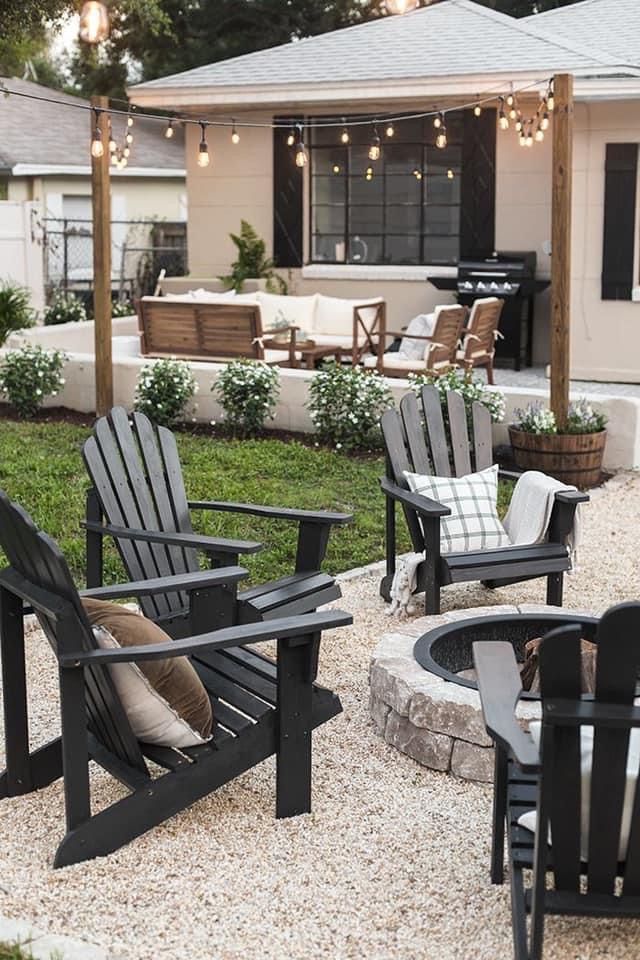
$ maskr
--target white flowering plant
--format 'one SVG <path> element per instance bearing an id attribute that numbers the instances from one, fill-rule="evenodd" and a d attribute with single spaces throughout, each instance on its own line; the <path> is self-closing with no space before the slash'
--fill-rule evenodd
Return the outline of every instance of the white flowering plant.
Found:
<path id="1" fill-rule="evenodd" d="M 112 303 L 112 317 L 115 318 L 132 316 L 136 314 L 136 310 L 129 300 L 117 300 Z"/>
<path id="2" fill-rule="evenodd" d="M 447 403 L 446 396 L 448 391 L 458 391 L 462 396 L 464 401 L 468 419 L 471 423 L 472 411 L 472 404 L 477 401 L 489 410 L 492 422 L 498 423 L 503 421 L 505 416 L 505 399 L 502 392 L 486 385 L 478 378 L 469 375 L 461 369 L 455 367 L 438 376 L 431 374 L 409 374 L 408 378 L 415 393 L 419 398 L 423 385 L 433 385 L 437 388 L 445 417 L 447 419 Z"/>
<path id="3" fill-rule="evenodd" d="M 228 363 L 211 389 L 224 411 L 225 422 L 235 435 L 250 436 L 260 433 L 264 429 L 265 420 L 275 418 L 275 407 L 280 393 L 280 383 L 278 369 L 259 361 L 242 358 Z"/>
<path id="4" fill-rule="evenodd" d="M 607 418 L 605 414 L 592 406 L 586 398 L 582 398 L 569 404 L 567 422 L 562 434 L 587 434 L 599 432 L 605 429 Z M 530 404 L 524 409 L 515 410 L 515 421 L 513 425 L 516 429 L 526 432 L 541 435 L 554 435 L 559 433 L 555 414 L 538 401 Z"/>
<path id="5" fill-rule="evenodd" d="M 46 398 L 50 396 L 56 396 L 65 384 L 62 372 L 67 355 L 57 350 L 46 350 L 39 346 L 27 346 L 17 350 L 8 352 L 0 363 L 0 392 L 21 417 L 26 418 L 33 417 L 37 412 Z"/>
<path id="6" fill-rule="evenodd" d="M 87 312 L 85 307 L 81 300 L 72 293 L 66 293 L 60 290 L 55 296 L 52 302 L 45 310 L 43 316 L 43 321 L 45 325 L 52 325 L 61 324 L 69 322 L 81 322 L 87 320 Z"/>
<path id="7" fill-rule="evenodd" d="M 188 363 L 173 359 L 163 359 L 142 368 L 137 382 L 134 403 L 136 410 L 147 415 L 152 422 L 165 426 L 170 426 L 180 420 L 186 419 L 188 408 L 198 389 L 198 385 Z"/>
<path id="8" fill-rule="evenodd" d="M 315 375 L 309 386 L 309 399 L 307 407 L 319 441 L 332 445 L 337 449 L 371 449 L 381 446 L 382 438 L 379 421 L 385 410 L 393 405 L 392 397 L 383 377 L 376 372 L 371 372 L 358 368 L 346 367 L 333 363 L 326 366 Z"/>

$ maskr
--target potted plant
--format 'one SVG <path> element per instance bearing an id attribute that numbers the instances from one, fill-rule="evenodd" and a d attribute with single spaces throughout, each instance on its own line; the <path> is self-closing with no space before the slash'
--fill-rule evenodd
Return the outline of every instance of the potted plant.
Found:
<path id="1" fill-rule="evenodd" d="M 231 287 L 240 293 L 245 281 L 249 279 L 267 279 L 266 288 L 269 293 L 287 294 L 287 285 L 283 278 L 274 272 L 274 261 L 266 257 L 266 246 L 253 227 L 245 220 L 241 220 L 241 229 L 239 235 L 229 234 L 238 251 L 238 259 L 231 264 L 231 274 L 219 278 L 227 287 Z"/>
<path id="2" fill-rule="evenodd" d="M 530 403 L 525 410 L 515 410 L 516 421 L 508 427 L 516 466 L 522 469 L 539 469 L 567 483 L 582 488 L 593 487 L 600 482 L 603 455 L 606 441 L 606 416 L 591 405 L 585 397 L 569 404 L 564 430 L 559 431 L 555 414 L 541 403 Z"/>

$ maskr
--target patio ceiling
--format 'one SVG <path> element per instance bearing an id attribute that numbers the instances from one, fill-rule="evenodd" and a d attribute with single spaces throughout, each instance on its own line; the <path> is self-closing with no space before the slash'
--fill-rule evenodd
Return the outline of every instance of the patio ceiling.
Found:
<path id="1" fill-rule="evenodd" d="M 542 90 L 545 79 L 555 72 L 571 72 L 592 89 L 594 77 L 619 90 L 629 78 L 640 78 L 640 69 L 617 56 L 541 31 L 531 19 L 517 20 L 467 0 L 447 0 L 403 16 L 389 17 L 201 67 L 134 86 L 129 91 L 132 101 L 140 106 L 246 108 L 347 103 L 351 101 L 391 102 L 436 96 L 465 97 L 500 91 L 512 82 L 517 89 L 538 82 Z M 640 91 L 640 79 L 630 83 L 632 89 Z"/>

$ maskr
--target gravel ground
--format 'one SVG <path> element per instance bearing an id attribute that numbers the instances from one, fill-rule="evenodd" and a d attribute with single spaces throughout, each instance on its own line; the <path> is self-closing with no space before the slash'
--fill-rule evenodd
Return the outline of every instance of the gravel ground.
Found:
<path id="1" fill-rule="evenodd" d="M 345 583 L 341 607 L 354 612 L 355 626 L 324 638 L 320 680 L 340 692 L 345 712 L 315 733 L 314 814 L 285 821 L 274 820 L 274 763 L 267 762 L 110 857 L 54 872 L 49 865 L 63 829 L 63 802 L 60 782 L 32 795 L 2 801 L 0 808 L 0 915 L 28 919 L 50 932 L 85 938 L 129 960 L 318 960 L 326 958 L 381 960 L 507 960 L 512 956 L 508 887 L 492 887 L 488 878 L 491 790 L 424 769 L 377 738 L 367 715 L 369 654 L 379 636 L 392 627 L 377 596 L 377 578 L 367 576 Z M 637 531 L 640 527 L 640 475 L 620 474 L 596 493 L 585 512 L 585 540 L 578 573 L 567 580 L 566 606 L 602 610 L 612 603 L 638 597 Z M 632 921 L 549 919 L 544 960 L 635 960 L 640 953 L 640 928 Z M 57 732 L 56 675 L 52 654 L 36 630 L 28 639 L 33 741 L 37 742 Z M 536 581 L 489 592 L 478 586 L 449 587 L 443 594 L 445 608 L 544 600 L 544 582 Z M 96 808 L 122 794 L 122 788 L 96 768 L 91 781 Z"/>

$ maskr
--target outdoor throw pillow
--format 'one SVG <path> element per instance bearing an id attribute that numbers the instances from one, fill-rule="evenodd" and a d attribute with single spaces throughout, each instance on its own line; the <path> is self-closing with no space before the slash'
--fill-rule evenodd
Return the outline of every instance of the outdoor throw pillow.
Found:
<path id="1" fill-rule="evenodd" d="M 210 700 L 200 679 L 186 656 L 143 662 L 139 664 L 122 663 L 111 664 L 109 668 L 113 682 L 119 695 L 135 736 L 143 742 L 178 748 L 201 745 L 211 737 L 213 718 Z M 143 616 L 118 604 L 86 598 L 82 602 L 98 644 L 103 649 L 169 642 L 171 638 L 157 625 Z"/>
<path id="2" fill-rule="evenodd" d="M 510 542 L 497 513 L 498 466 L 495 465 L 482 471 L 459 478 L 450 478 L 417 474 L 404 471 L 411 490 L 451 508 L 451 515 L 440 518 L 441 553 L 463 552 L 509 546 Z"/>
<path id="3" fill-rule="evenodd" d="M 626 777 L 618 854 L 619 861 L 624 861 L 626 857 L 633 813 L 636 786 L 640 765 L 640 730 L 634 728 L 630 734 L 627 756 Z M 582 726 L 581 731 L 580 762 L 581 770 L 581 857 L 585 862 L 588 857 L 592 758 L 594 741 L 594 727 Z M 537 823 L 537 810 L 530 810 L 518 817 L 518 824 L 535 834 Z M 540 744 L 541 725 L 540 721 L 532 721 L 529 728 L 533 740 L 539 748 Z M 552 837 L 549 829 L 548 843 L 552 844 Z"/>
<path id="4" fill-rule="evenodd" d="M 402 337 L 398 353 L 399 357 L 420 361 L 424 360 L 425 356 L 425 352 L 428 346 L 428 341 L 411 338 L 418 336 L 431 336 L 435 325 L 435 314 L 422 314 L 415 317 L 411 320 L 406 330 L 406 335 Z"/>

